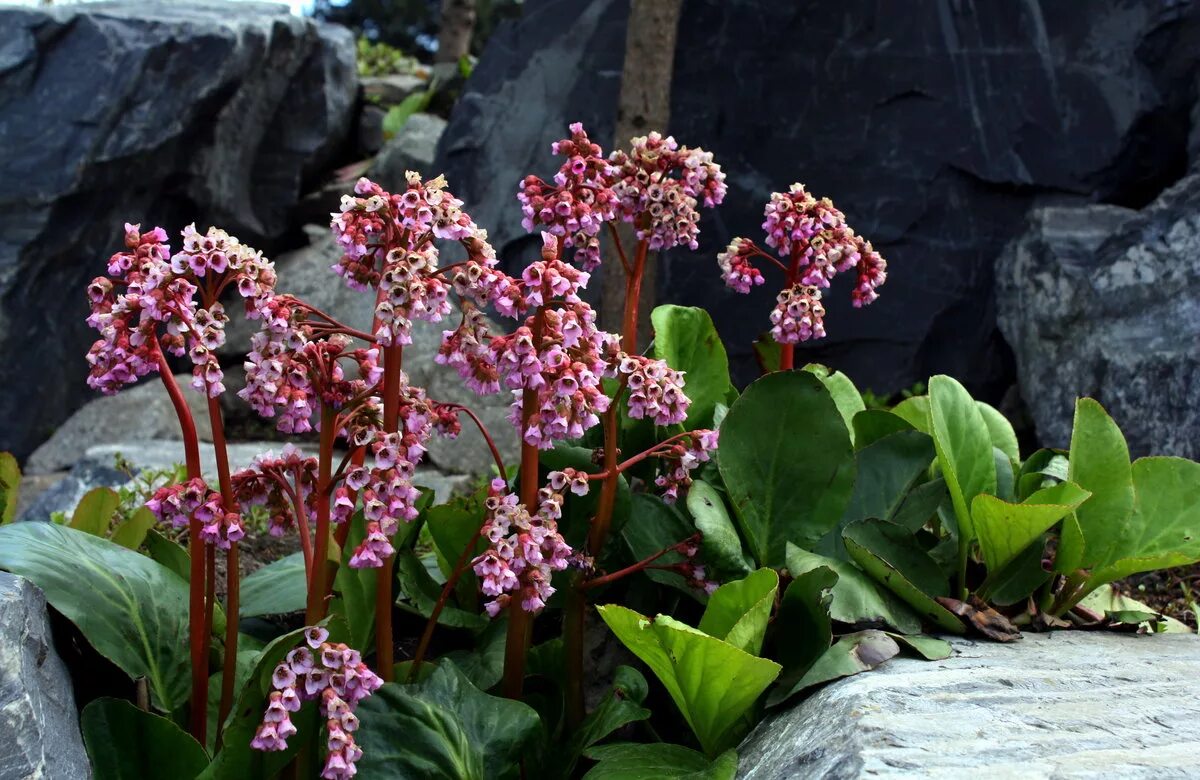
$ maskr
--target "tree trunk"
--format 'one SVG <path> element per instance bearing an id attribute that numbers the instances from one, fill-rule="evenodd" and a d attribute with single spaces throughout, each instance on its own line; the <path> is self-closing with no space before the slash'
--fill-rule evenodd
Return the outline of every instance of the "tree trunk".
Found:
<path id="1" fill-rule="evenodd" d="M 469 53 L 472 38 L 476 21 L 476 13 L 475 0 L 442 0 L 438 47 L 435 57 L 435 62 L 457 62 L 464 55 Z"/>
<path id="2" fill-rule="evenodd" d="M 656 130 L 666 134 L 669 117 L 671 85 L 678 24 L 682 0 L 630 0 L 625 59 L 612 149 L 628 149 L 631 138 Z M 602 294 L 601 317 L 604 329 L 615 332 L 620 332 L 624 307 L 625 273 L 614 248 L 609 247 L 602 271 Z M 655 301 L 657 256 L 651 254 L 647 260 L 640 298 L 639 333 L 643 344 L 649 341 L 649 315 Z M 632 226 L 622 222 L 618 227 L 623 245 L 630 251 L 635 240 Z M 623 345 L 630 353 L 639 350 L 641 345 Z"/>

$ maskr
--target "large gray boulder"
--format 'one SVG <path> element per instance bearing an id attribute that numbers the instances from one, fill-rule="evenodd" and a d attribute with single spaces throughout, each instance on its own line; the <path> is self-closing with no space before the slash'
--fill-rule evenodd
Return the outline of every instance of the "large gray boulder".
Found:
<path id="1" fill-rule="evenodd" d="M 163 226 L 173 235 L 188 222 L 221 225 L 250 243 L 272 242 L 289 230 L 289 213 L 307 181 L 339 151 L 348 131 L 357 98 L 354 39 L 349 31 L 291 15 L 285 6 L 250 2 L 128 0 L 31 8 L 0 7 L 0 204 L 0 401 L 0 447 L 23 458 L 87 397 L 85 353 L 95 336 L 85 325 L 87 281 L 103 271 L 106 258 L 121 246 L 124 221 Z"/>
<path id="2" fill-rule="evenodd" d="M 1096 632 L 1062 631 L 1049 634 L 1027 634 L 1013 645 L 952 639 L 955 655 L 941 662 L 895 659 L 872 671 L 830 684 L 790 710 L 781 711 L 763 720 L 739 747 L 739 779 L 760 780 L 910 777 L 954 779 L 968 777 L 1027 778 L 1195 778 L 1200 739 L 1194 725 L 1200 721 L 1200 640 L 1191 635 L 1138 636 Z"/>
<path id="3" fill-rule="evenodd" d="M 1049 200 L 1142 206 L 1185 171 L 1200 52 L 1200 4 L 1140 0 L 1089 4 L 1086 14 L 1075 4 L 1042 0 L 1018 3 L 850 0 L 835 4 L 768 0 L 685 0 L 679 26 L 668 130 L 682 143 L 709 148 L 728 173 L 729 195 L 722 207 L 704 211 L 699 252 L 670 252 L 659 268 L 659 301 L 700 306 L 712 313 L 742 382 L 757 374 L 750 341 L 764 330 L 779 280 L 775 273 L 749 297 L 730 293 L 720 283 L 714 257 L 737 234 L 761 239 L 762 207 L 769 193 L 799 181 L 834 200 L 889 261 L 890 278 L 873 307 L 852 311 L 847 281 L 839 280 L 826 298 L 828 339 L 805 346 L 797 360 L 818 360 L 846 370 L 861 387 L 890 392 L 942 372 L 957 376 L 979 395 L 996 401 L 1014 378 L 1011 357 L 996 326 L 992 265 L 1006 243 L 1021 230 L 1029 206 Z M 577 119 L 607 148 L 611 145 L 621 73 L 628 3 L 617 0 L 527 0 L 522 18 L 493 35 L 454 110 L 435 165 L 510 263 L 536 258 L 537 239 L 523 232 L 514 191 L 528 172 L 546 176 L 558 165 L 548 148 Z"/>
<path id="4" fill-rule="evenodd" d="M 371 166 L 368 176 L 386 190 L 393 191 L 403 190 L 407 186 L 406 172 L 410 170 L 419 172 L 426 178 L 432 178 L 439 173 L 433 169 L 438 143 L 447 125 L 446 120 L 432 114 L 418 113 L 409 118 L 394 137 L 386 142 Z"/>
<path id="5" fill-rule="evenodd" d="M 996 267 L 999 324 L 1015 353 L 1022 394 L 1031 411 L 1042 443 L 1057 447 L 1069 446 L 1075 398 L 1088 395 L 1100 401 L 1123 429 L 1134 455 L 1167 454 L 1200 459 L 1200 174 L 1186 177 L 1141 211 L 1109 206 L 1037 209 L 1030 215 L 1027 232 L 1008 247 Z"/>
<path id="6" fill-rule="evenodd" d="M 0 572 L 0 780 L 87 780 L 92 774 L 82 741 L 70 677 L 53 644 L 44 597 L 39 589 L 23 578 Z"/>

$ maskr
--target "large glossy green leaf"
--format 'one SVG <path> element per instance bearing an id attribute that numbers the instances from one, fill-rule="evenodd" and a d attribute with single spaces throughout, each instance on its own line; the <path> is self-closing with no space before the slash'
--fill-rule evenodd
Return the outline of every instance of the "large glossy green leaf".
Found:
<path id="1" fill-rule="evenodd" d="M 522 751 L 538 739 L 542 728 L 536 712 L 523 703 L 489 695 L 477 689 L 451 662 L 443 661 L 428 679 L 411 686 L 388 683 L 359 705 L 360 729 L 355 736 L 364 753 L 359 765 L 360 776 L 420 780 L 472 780 L 519 777 Z"/>
<path id="2" fill-rule="evenodd" d="M 241 591 L 240 612 L 243 617 L 250 617 L 277 614 L 286 614 L 301 611 L 306 607 L 307 586 L 303 556 L 298 552 L 275 561 L 253 572 L 242 581 Z"/>
<path id="3" fill-rule="evenodd" d="M 408 601 L 400 604 L 401 608 L 406 608 L 426 618 L 430 616 L 440 596 L 442 588 L 432 577 L 420 559 L 411 549 L 398 550 L 396 557 L 397 573 L 401 588 Z M 479 630 L 487 626 L 488 618 L 481 614 L 463 609 L 455 605 L 447 603 L 440 612 L 438 619 L 439 624 L 460 628 Z"/>
<path id="4" fill-rule="evenodd" d="M 580 756 L 585 751 L 628 724 L 648 719 L 652 712 L 641 705 L 648 693 L 648 685 L 641 673 L 629 666 L 619 666 L 616 671 L 613 685 L 595 709 L 591 711 L 571 737 L 566 747 L 565 756 L 558 754 L 551 770 L 552 776 L 563 778 L 571 777 Z"/>
<path id="5" fill-rule="evenodd" d="M 748 573 L 753 566 L 744 550 L 741 539 L 728 513 L 722 495 L 706 482 L 697 479 L 688 489 L 686 506 L 693 519 L 696 529 L 703 534 L 701 544 L 704 560 L 720 577 L 739 577 Z"/>
<path id="6" fill-rule="evenodd" d="M 152 527 L 147 532 L 144 542 L 147 549 L 148 556 L 178 575 L 186 582 L 190 582 L 190 558 L 185 548 L 168 538 Z"/>
<path id="7" fill-rule="evenodd" d="M 918 545 L 914 537 L 903 527 L 884 521 L 867 520 L 850 525 L 844 530 L 843 537 L 848 551 L 855 562 L 875 580 L 891 590 L 922 616 L 947 631 L 962 633 L 964 629 L 960 621 L 936 601 L 936 597 L 948 595 L 949 589 L 946 579 L 937 563 Z"/>
<path id="8" fill-rule="evenodd" d="M 881 586 L 852 563 L 830 558 L 806 551 L 789 544 L 787 550 L 787 564 L 789 572 L 795 577 L 824 566 L 838 574 L 837 582 L 831 587 L 830 617 L 844 623 L 869 627 L 873 625 L 885 624 L 904 634 L 915 634 L 921 632 L 921 622 L 908 606 L 889 590 Z"/>
<path id="9" fill-rule="evenodd" d="M 632 497 L 631 521 L 621 530 L 621 536 L 633 561 L 643 560 L 693 535 L 696 529 L 677 507 L 665 504 L 659 497 L 648 494 L 640 493 Z M 643 574 L 656 583 L 676 589 L 692 597 L 698 597 L 701 592 L 690 585 L 679 574 L 655 569 L 645 569 Z M 657 563 L 668 564 L 684 562 L 681 554 L 672 552 L 658 559 Z"/>
<path id="10" fill-rule="evenodd" d="M 116 491 L 108 487 L 97 487 L 87 492 L 80 501 L 71 516 L 69 527 L 97 536 L 106 536 L 112 519 L 121 499 Z"/>
<path id="11" fill-rule="evenodd" d="M 803 370 L 811 373 L 823 382 L 830 393 L 850 435 L 851 443 L 854 444 L 855 436 L 853 421 L 856 414 L 865 410 L 865 405 L 861 395 L 853 383 L 846 374 L 829 368 L 820 364 L 813 363 L 804 366 Z"/>
<path id="12" fill-rule="evenodd" d="M 141 507 L 114 529 L 111 539 L 114 543 L 132 550 L 136 550 L 141 546 L 150 530 L 155 524 L 157 520 L 152 511 L 145 507 Z"/>
<path id="13" fill-rule="evenodd" d="M 595 484 L 586 496 L 567 495 L 558 524 L 560 532 L 573 548 L 578 549 L 585 543 L 590 526 L 591 519 L 595 516 L 601 491 Z M 540 467 L 545 470 L 562 470 L 568 467 L 593 474 L 602 470 L 593 460 L 594 450 L 587 448 L 559 443 L 553 449 L 542 451 L 539 457 Z M 622 475 L 618 480 L 618 487 L 613 509 L 611 530 L 613 534 L 619 534 L 630 516 L 632 496 L 627 480 Z"/>
<path id="14" fill-rule="evenodd" d="M 1133 477 L 1128 448 L 1124 437 L 1116 424 L 1099 403 L 1089 398 L 1080 398 L 1076 404 L 1068 466 L 1068 479 L 1091 493 L 1091 498 L 1077 509 L 1073 522 L 1064 523 L 1056 559 L 1056 570 L 1065 574 L 1081 568 L 1092 569 L 1113 560 L 1114 551 L 1134 506 Z"/>
<path id="15" fill-rule="evenodd" d="M 914 533 L 921 529 L 936 513 L 943 501 L 948 501 L 948 491 L 943 479 L 938 478 L 917 486 L 907 493 L 891 516 L 886 518 Z"/>
<path id="16" fill-rule="evenodd" d="M 778 590 L 779 576 L 773 569 L 759 569 L 742 579 L 721 585 L 710 597 L 699 625 L 700 630 L 753 655 L 760 654 L 765 633 Z"/>
<path id="17" fill-rule="evenodd" d="M 786 689 L 782 687 L 773 690 L 767 701 L 768 706 L 777 706 L 805 689 L 841 678 L 871 670 L 899 653 L 899 646 L 896 640 L 885 632 L 874 630 L 867 630 L 843 636 L 824 653 L 799 680 Z"/>
<path id="18" fill-rule="evenodd" d="M 781 667 L 773 661 L 759 658 L 665 615 L 660 615 L 652 620 L 619 605 L 605 605 L 597 610 L 617 637 L 652 670 L 664 686 L 699 740 L 706 754 L 713 758 L 737 742 L 745 725 L 743 717 L 765 689 L 778 675 Z"/>
<path id="19" fill-rule="evenodd" d="M 48 601 L 78 627 L 94 648 L 132 677 L 147 677 L 154 705 L 167 713 L 176 710 L 188 697 L 190 681 L 188 646 L 188 585 L 175 573 L 143 555 L 87 533 L 50 523 L 29 522 L 0 526 L 0 567 L 34 581 L 44 592 Z"/>
<path id="20" fill-rule="evenodd" d="M 838 575 L 829 567 L 820 567 L 796 575 L 785 591 L 776 620 L 776 630 L 773 634 L 772 654 L 783 666 L 776 690 L 787 690 L 801 678 L 832 644 L 833 635 L 829 607 L 831 598 L 830 590 L 838 582 Z"/>
<path id="21" fill-rule="evenodd" d="M 889 519 L 894 515 L 914 485 L 924 474 L 935 456 L 932 440 L 928 435 L 910 430 L 888 435 L 861 449 L 856 453 L 857 475 L 851 499 L 841 522 L 846 523 L 867 518 Z"/>
<path id="22" fill-rule="evenodd" d="M 456 650 L 446 653 L 442 658 L 450 660 L 478 689 L 486 691 L 498 684 L 502 680 L 507 628 L 507 617 L 497 617 L 474 638 L 474 648 Z M 397 679 L 402 679 L 398 674 Z"/>
<path id="23" fill-rule="evenodd" d="M 975 538 L 970 516 L 970 504 L 979 493 L 996 494 L 997 481 L 991 436 L 979 407 L 963 386 L 951 377 L 939 375 L 929 379 L 929 399 L 931 430 L 941 469 L 951 496 L 960 534 L 960 547 Z"/>
<path id="24" fill-rule="evenodd" d="M 651 743 L 645 744 L 623 743 L 593 748 L 586 755 L 600 762 L 584 776 L 584 780 L 734 780 L 738 762 L 737 755 L 731 748 L 711 761 L 701 753 L 682 746 L 665 743 Z"/>
<path id="25" fill-rule="evenodd" d="M 1037 491 L 1023 503 L 1009 503 L 993 496 L 981 494 L 974 499 L 971 510 L 981 552 L 990 574 L 999 572 L 1051 527 L 1086 500 L 1091 494 L 1073 483 L 1065 482 L 1058 485 Z"/>
<path id="26" fill-rule="evenodd" d="M 841 519 L 854 485 L 855 464 L 848 431 L 830 393 L 817 377 L 803 370 L 770 374 L 755 381 L 731 407 L 721 429 L 720 469 L 746 543 L 759 566 L 783 567 L 786 545 L 789 541 L 810 550 Z"/>
<path id="27" fill-rule="evenodd" d="M 905 399 L 891 409 L 890 413 L 904 420 L 917 430 L 928 434 L 932 432 L 930 408 L 930 399 L 928 395 L 920 395 Z"/>
<path id="28" fill-rule="evenodd" d="M 1177 457 L 1148 457 L 1139 459 L 1131 465 L 1135 497 L 1133 510 L 1127 522 L 1117 529 L 1103 529 L 1098 547 L 1106 551 L 1106 557 L 1095 564 L 1097 568 L 1089 579 L 1087 589 L 1140 572 L 1189 565 L 1200 560 L 1200 463 Z M 1085 531 L 1089 559 L 1097 532 L 1088 526 Z"/>
<path id="29" fill-rule="evenodd" d="M 1051 449 L 1042 449 L 1035 452 L 1022 463 L 1017 477 L 1016 496 L 1018 500 L 1023 500 L 1037 490 L 1068 479 L 1068 461 L 1065 453 Z"/>
<path id="30" fill-rule="evenodd" d="M 728 360 L 724 346 L 708 312 L 701 308 L 672 305 L 663 305 L 655 308 L 651 315 L 654 332 L 654 351 L 657 358 L 664 360 L 673 368 L 685 372 L 685 393 L 691 402 L 684 425 L 687 430 L 712 427 L 715 405 L 726 400 L 731 387 Z"/>
<path id="31" fill-rule="evenodd" d="M 852 427 L 854 445 L 856 449 L 861 449 L 882 438 L 894 433 L 917 430 L 914 426 L 902 417 L 885 410 L 875 409 L 867 409 L 854 415 Z"/>
<path id="32" fill-rule="evenodd" d="M 142 710 L 127 701 L 111 698 L 100 698 L 89 703 L 82 712 L 80 726 L 95 780 L 192 780 L 204 770 L 209 760 L 204 748 L 190 735 L 169 719 Z"/>
<path id="33" fill-rule="evenodd" d="M 1018 440 L 1011 424 L 1003 414 L 993 407 L 978 400 L 976 404 L 987 428 L 992 445 L 1003 452 L 1013 463 L 1020 463 L 1020 458 Z"/>

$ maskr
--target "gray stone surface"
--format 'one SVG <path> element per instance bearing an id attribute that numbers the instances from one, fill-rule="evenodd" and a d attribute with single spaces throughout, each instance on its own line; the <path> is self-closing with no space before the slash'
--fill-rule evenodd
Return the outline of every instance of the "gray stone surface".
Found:
<path id="1" fill-rule="evenodd" d="M 996 265 L 999 324 L 1015 353 L 1022 394 L 1032 413 L 1040 439 L 1048 446 L 1068 447 L 1075 399 L 1086 394 L 1100 401 L 1123 429 L 1134 455 L 1167 454 L 1200 459 L 1200 173 L 1186 177 L 1141 211 L 1109 206 L 1037 209 L 1030 215 L 1028 232 L 1010 245 Z"/>
<path id="2" fill-rule="evenodd" d="M 174 408 L 158 376 L 150 375 L 136 385 L 111 396 L 102 396 L 85 405 L 58 428 L 50 438 L 36 449 L 25 464 L 23 472 L 32 475 L 48 474 L 70 468 L 89 447 L 100 443 L 134 438 L 153 439 L 181 439 L 180 428 Z M 192 374 L 180 374 L 175 377 L 189 405 L 201 441 L 212 441 L 212 432 L 205 395 L 190 388 Z"/>
<path id="3" fill-rule="evenodd" d="M 1062 631 L 1048 634 L 1027 634 L 1013 645 L 952 639 L 955 655 L 941 662 L 894 658 L 874 671 L 831 683 L 799 705 L 764 719 L 739 747 L 739 777 L 748 780 L 891 777 L 945 778 L 1196 778 L 1200 739 L 1200 641 L 1193 635 L 1136 636 L 1097 632 Z"/>
<path id="4" fill-rule="evenodd" d="M 401 190 L 406 186 L 405 172 L 410 170 L 419 172 L 428 179 L 438 174 L 433 168 L 437 145 L 447 125 L 446 120 L 432 114 L 418 113 L 410 117 L 395 136 L 384 144 L 371 167 L 368 176 L 389 191 Z"/>
<path id="5" fill-rule="evenodd" d="M 129 474 L 114 467 L 114 459 L 111 452 L 105 458 L 83 458 L 64 476 L 40 492 L 19 511 L 16 520 L 21 521 L 49 521 L 54 512 L 71 513 L 88 491 L 98 487 L 118 488 L 130 482 Z M 177 441 L 173 446 L 182 447 Z"/>
<path id="6" fill-rule="evenodd" d="M 374 296 L 352 290 L 329 270 L 340 254 L 327 228 L 307 226 L 312 242 L 311 246 L 276 258 L 278 289 L 302 298 L 342 322 L 357 330 L 369 330 L 374 312 Z M 514 427 L 507 419 L 511 396 L 505 393 L 480 398 L 466 387 L 454 371 L 433 363 L 443 332 L 450 324 L 414 321 L 412 344 L 405 347 L 405 369 L 411 382 L 426 389 L 435 400 L 465 404 L 477 413 L 490 432 L 507 463 L 515 463 L 519 455 L 519 444 Z M 491 473 L 493 460 L 483 438 L 468 420 L 464 420 L 462 435 L 454 440 L 435 438 L 429 447 L 429 458 L 440 470 L 451 473 L 478 475 Z M 227 327 L 227 339 L 221 353 L 227 360 L 245 352 L 256 325 L 230 306 L 231 320 Z"/>
<path id="7" fill-rule="evenodd" d="M 419 91 L 425 90 L 428 84 L 427 79 L 413 74 L 389 74 L 391 75 L 364 77 L 360 79 L 364 98 L 368 101 L 377 103 L 384 106 L 389 106 L 399 104 L 407 97 Z"/>
<path id="8" fill-rule="evenodd" d="M 87 282 L 104 270 L 104 260 L 121 246 L 124 222 L 161 225 L 174 235 L 187 223 L 218 224 L 265 251 L 291 228 L 289 212 L 314 174 L 342 150 L 358 98 L 353 34 L 291 14 L 284 5 L 245 2 L 128 0 L 119 2 L 57 4 L 41 8 L 0 7 L 0 215 L 0 387 L 0 447 L 23 459 L 87 398 L 85 353 L 96 334 L 85 326 Z"/>
<path id="9" fill-rule="evenodd" d="M 27 580 L 7 573 L 0 573 L 0 780 L 87 780 L 92 774 L 82 741 L 71 681 L 66 668 L 54 648 L 43 593 Z"/>
<path id="10" fill-rule="evenodd" d="M 996 401 L 1015 378 L 1011 358 L 996 326 L 992 265 L 1008 241 L 1021 232 L 1029 206 L 1049 200 L 1142 206 L 1185 171 L 1200 51 L 1200 4 L 1138 0 L 1092 4 L 1081 14 L 1076 4 L 1039 0 L 1017 3 L 897 2 L 781 3 L 776 0 L 688 0 L 679 25 L 668 129 L 681 143 L 708 148 L 728 174 L 729 194 L 721 207 L 703 212 L 699 252 L 669 252 L 659 267 L 659 301 L 700 306 L 711 312 L 742 383 L 758 375 L 750 342 L 769 327 L 767 316 L 781 280 L 767 268 L 768 283 L 743 297 L 721 287 L 713 258 L 736 235 L 761 239 L 762 208 L 769 194 L 798 181 L 833 200 L 888 259 L 890 278 L 876 304 L 857 312 L 849 306 L 849 280 L 838 279 L 826 297 L 828 339 L 804 345 L 796 360 L 816 360 L 847 371 L 860 388 L 892 392 L 940 372 L 954 375 L 987 400 Z M 560 162 L 548 149 L 572 121 L 581 121 L 599 143 L 611 147 L 629 4 L 618 0 L 526 0 L 521 18 L 493 34 L 454 110 L 435 165 L 490 235 L 510 268 L 536 254 L 537 237 L 526 235 L 512 197 L 527 173 L 548 176 Z"/>

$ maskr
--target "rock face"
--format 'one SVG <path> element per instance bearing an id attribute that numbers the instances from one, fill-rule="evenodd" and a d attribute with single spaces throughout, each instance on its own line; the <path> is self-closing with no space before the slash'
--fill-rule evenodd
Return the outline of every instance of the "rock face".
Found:
<path id="1" fill-rule="evenodd" d="M 94 337 L 86 325 L 85 283 L 104 269 L 105 258 L 120 247 L 124 221 L 163 225 L 172 233 L 194 219 L 199 225 L 220 224 L 253 245 L 279 238 L 288 228 L 288 211 L 299 198 L 304 182 L 338 150 L 349 128 L 357 95 L 354 41 L 349 31 L 304 20 L 271 3 L 131 1 L 0 10 L 0 168 L 0 303 L 0 420 L 0 448 L 24 457 L 86 397 L 84 353 Z"/>
<path id="2" fill-rule="evenodd" d="M 1200 458 L 1200 175 L 1191 175 L 1179 182 L 1141 212 L 1109 206 L 1038 209 L 1030 215 L 1028 232 L 1009 246 L 997 265 L 999 324 L 1015 352 L 1022 393 L 1035 419 L 1040 440 L 1049 446 L 1069 446 L 1075 397 L 1085 395 L 1099 399 L 1121 427 L 1135 456 L 1154 453 Z"/>
<path id="3" fill-rule="evenodd" d="M 45 600 L 40 590 L 24 579 L 7 573 L 0 573 L 0 780 L 29 780 L 34 777 L 49 780 L 86 780 L 92 773 L 83 745 L 70 677 L 54 648 L 47 616 Z"/>
<path id="4" fill-rule="evenodd" d="M 394 138 L 386 142 L 373 163 L 368 176 L 386 190 L 395 192 L 406 188 L 405 172 L 409 170 L 420 172 L 427 179 L 438 174 L 433 168 L 437 145 L 447 125 L 444 119 L 431 114 L 417 113 L 408 119 Z"/>
<path id="5" fill-rule="evenodd" d="M 172 403 L 157 375 L 146 377 L 139 383 L 112 396 L 102 397 L 88 403 L 56 430 L 51 438 L 37 448 L 26 463 L 22 473 L 36 475 L 47 474 L 70 468 L 87 448 L 98 442 L 140 438 L 181 440 L 178 420 Z M 192 375 L 188 373 L 175 376 L 189 405 L 200 440 L 212 441 L 212 432 L 205 395 L 191 388 Z"/>
<path id="6" fill-rule="evenodd" d="M 1139 636 L 1067 631 L 1026 636 L 1013 645 L 952 640 L 956 655 L 941 662 L 893 659 L 874 671 L 832 683 L 791 710 L 781 712 L 762 721 L 739 748 L 739 777 L 748 780 L 890 777 L 957 778 L 975 776 L 1025 778 L 1151 778 L 1192 776 L 1200 740 L 1193 727 L 1200 715 L 1200 640 L 1190 635 Z"/>
<path id="7" fill-rule="evenodd" d="M 1149 0 L 1103 3 L 1082 14 L 1068 4 L 1034 0 L 1027 3 L 780 3 L 769 0 L 686 0 L 680 21 L 669 129 L 680 142 L 710 149 L 727 172 L 730 192 L 722 207 L 704 212 L 699 252 L 672 252 L 659 267 L 659 300 L 701 306 L 712 312 L 742 382 L 756 374 L 749 344 L 767 325 L 777 276 L 746 298 L 722 288 L 714 256 L 735 235 L 761 238 L 762 206 L 770 192 L 800 181 L 834 200 L 889 261 L 890 279 L 872 308 L 851 310 L 847 282 L 836 283 L 826 299 L 828 339 L 805 348 L 797 360 L 820 360 L 847 371 L 861 387 L 890 392 L 941 371 L 955 375 L 983 397 L 995 400 L 1013 380 L 1012 358 L 996 326 L 992 265 L 1033 204 L 1101 202 L 1140 207 L 1186 171 L 1200 42 L 1200 5 Z M 576 119 L 610 147 L 623 53 L 625 2 L 597 0 L 581 11 L 573 0 L 527 0 L 523 18 L 494 35 L 454 111 L 435 165 L 508 260 L 532 258 L 536 241 L 523 232 L 514 192 L 523 174 L 553 172 L 549 146 Z"/>

